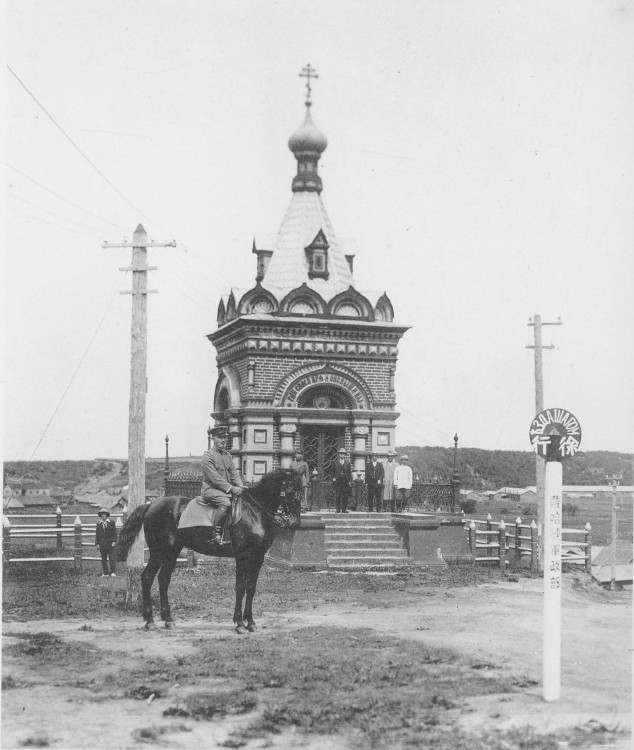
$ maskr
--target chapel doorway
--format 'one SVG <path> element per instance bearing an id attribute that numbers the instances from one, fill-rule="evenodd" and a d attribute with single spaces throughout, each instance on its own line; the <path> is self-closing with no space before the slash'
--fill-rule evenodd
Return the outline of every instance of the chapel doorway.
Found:
<path id="1" fill-rule="evenodd" d="M 333 473 L 332 468 L 337 458 L 337 452 L 339 448 L 344 447 L 344 427 L 340 427 L 316 425 L 310 425 L 301 427 L 301 442 L 304 458 L 308 464 L 311 477 L 314 470 L 318 471 L 317 481 L 332 481 Z"/>

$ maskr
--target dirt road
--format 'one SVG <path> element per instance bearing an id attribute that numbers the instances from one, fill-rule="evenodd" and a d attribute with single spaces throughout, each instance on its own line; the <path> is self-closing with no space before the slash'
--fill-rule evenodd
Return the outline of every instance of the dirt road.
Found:
<path id="1" fill-rule="evenodd" d="M 631 592 L 606 592 L 584 583 L 584 577 L 567 576 L 563 599 L 562 700 L 548 704 L 541 700 L 541 580 L 531 579 L 451 589 L 417 586 L 354 596 L 340 603 L 320 603 L 281 615 L 264 615 L 259 621 L 260 633 L 241 637 L 255 640 L 273 632 L 281 642 L 308 627 L 367 629 L 379 635 L 455 650 L 471 659 L 472 667 L 482 673 L 514 675 L 516 692 L 471 697 L 454 718 L 466 730 L 491 730 L 531 725 L 541 732 L 577 727 L 631 730 Z M 249 720 L 249 713 L 202 721 L 162 713 L 185 694 L 208 689 L 211 678 L 188 683 L 186 688 L 173 679 L 164 693 L 129 696 L 121 689 L 95 695 L 94 686 L 99 680 L 116 682 L 111 660 L 102 667 L 99 653 L 116 653 L 122 667 L 146 665 L 148 691 L 152 690 L 152 659 L 168 660 L 176 672 L 183 659 L 195 655 L 198 641 L 237 639 L 230 622 L 217 623 L 200 618 L 180 620 L 175 630 L 144 631 L 138 618 L 125 615 L 86 622 L 77 619 L 4 622 L 3 631 L 2 747 L 115 748 L 166 747 L 191 749 L 238 746 L 224 744 L 232 731 Z M 348 736 L 298 735 L 286 729 L 265 739 L 269 748 L 347 748 L 355 745 Z M 61 638 L 58 661 L 40 660 L 16 648 L 28 633 Z M 265 747 L 262 737 L 241 745 L 248 748 Z M 610 747 L 628 747 L 630 743 L 621 736 Z"/>

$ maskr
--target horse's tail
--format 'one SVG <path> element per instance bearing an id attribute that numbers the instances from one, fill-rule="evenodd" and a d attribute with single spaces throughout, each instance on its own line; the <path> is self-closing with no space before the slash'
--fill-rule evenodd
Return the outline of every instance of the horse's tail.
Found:
<path id="1" fill-rule="evenodd" d="M 132 545 L 139 534 L 142 527 L 145 514 L 150 505 L 148 504 L 143 504 L 134 509 L 126 521 L 120 533 L 118 541 L 115 547 L 115 555 L 117 560 L 121 561 L 125 561 Z"/>

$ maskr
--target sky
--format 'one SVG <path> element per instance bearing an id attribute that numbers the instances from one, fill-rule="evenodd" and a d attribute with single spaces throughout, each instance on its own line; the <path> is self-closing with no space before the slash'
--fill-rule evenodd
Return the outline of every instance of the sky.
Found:
<path id="1" fill-rule="evenodd" d="M 129 241 L 139 222 L 156 242 L 177 240 L 177 248 L 152 248 L 148 303 L 148 375 L 146 455 L 161 456 L 169 433 L 171 455 L 196 455 L 205 449 L 217 373 L 214 348 L 205 336 L 215 331 L 218 301 L 232 287 L 251 288 L 255 278 L 254 233 L 276 233 L 288 204 L 296 165 L 286 140 L 304 119 L 304 81 L 297 75 L 309 61 L 320 76 L 313 84 L 313 119 L 330 143 L 320 162 L 324 201 L 338 236 L 356 239 L 355 279 L 358 290 L 385 290 L 393 302 L 396 322 L 412 326 L 400 342 L 396 375 L 397 445 L 452 445 L 455 432 L 463 446 L 529 451 L 528 431 L 535 407 L 531 316 L 564 325 L 544 327 L 544 390 L 544 406 L 567 408 L 580 420 L 583 449 L 633 451 L 632 323 L 634 148 L 634 6 L 621 0 L 551 2 L 413 0 L 360 2 L 149 0 L 10 0 L 6 7 L 6 177 L 4 275 L 4 460 L 74 459 L 127 456 L 131 297 L 120 292 L 130 288 L 130 249 L 103 249 L 102 243 Z"/>

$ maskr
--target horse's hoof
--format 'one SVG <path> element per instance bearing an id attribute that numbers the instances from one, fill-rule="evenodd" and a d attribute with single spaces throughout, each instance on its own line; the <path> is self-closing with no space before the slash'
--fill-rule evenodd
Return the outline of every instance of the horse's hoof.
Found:
<path id="1" fill-rule="evenodd" d="M 240 625 L 236 625 L 235 632 L 239 635 L 241 635 L 245 633 L 245 629 L 244 626 Z"/>
<path id="2" fill-rule="evenodd" d="M 251 623 L 247 625 L 247 628 L 248 632 L 255 632 L 257 629 L 255 623 Z"/>
<path id="3" fill-rule="evenodd" d="M 164 625 L 166 629 L 171 629 L 175 627 L 175 622 L 173 621 L 165 621 Z"/>
<path id="4" fill-rule="evenodd" d="M 156 625 L 155 622 L 151 621 L 152 622 L 146 622 L 145 627 L 146 630 L 151 630 L 156 629 Z"/>

